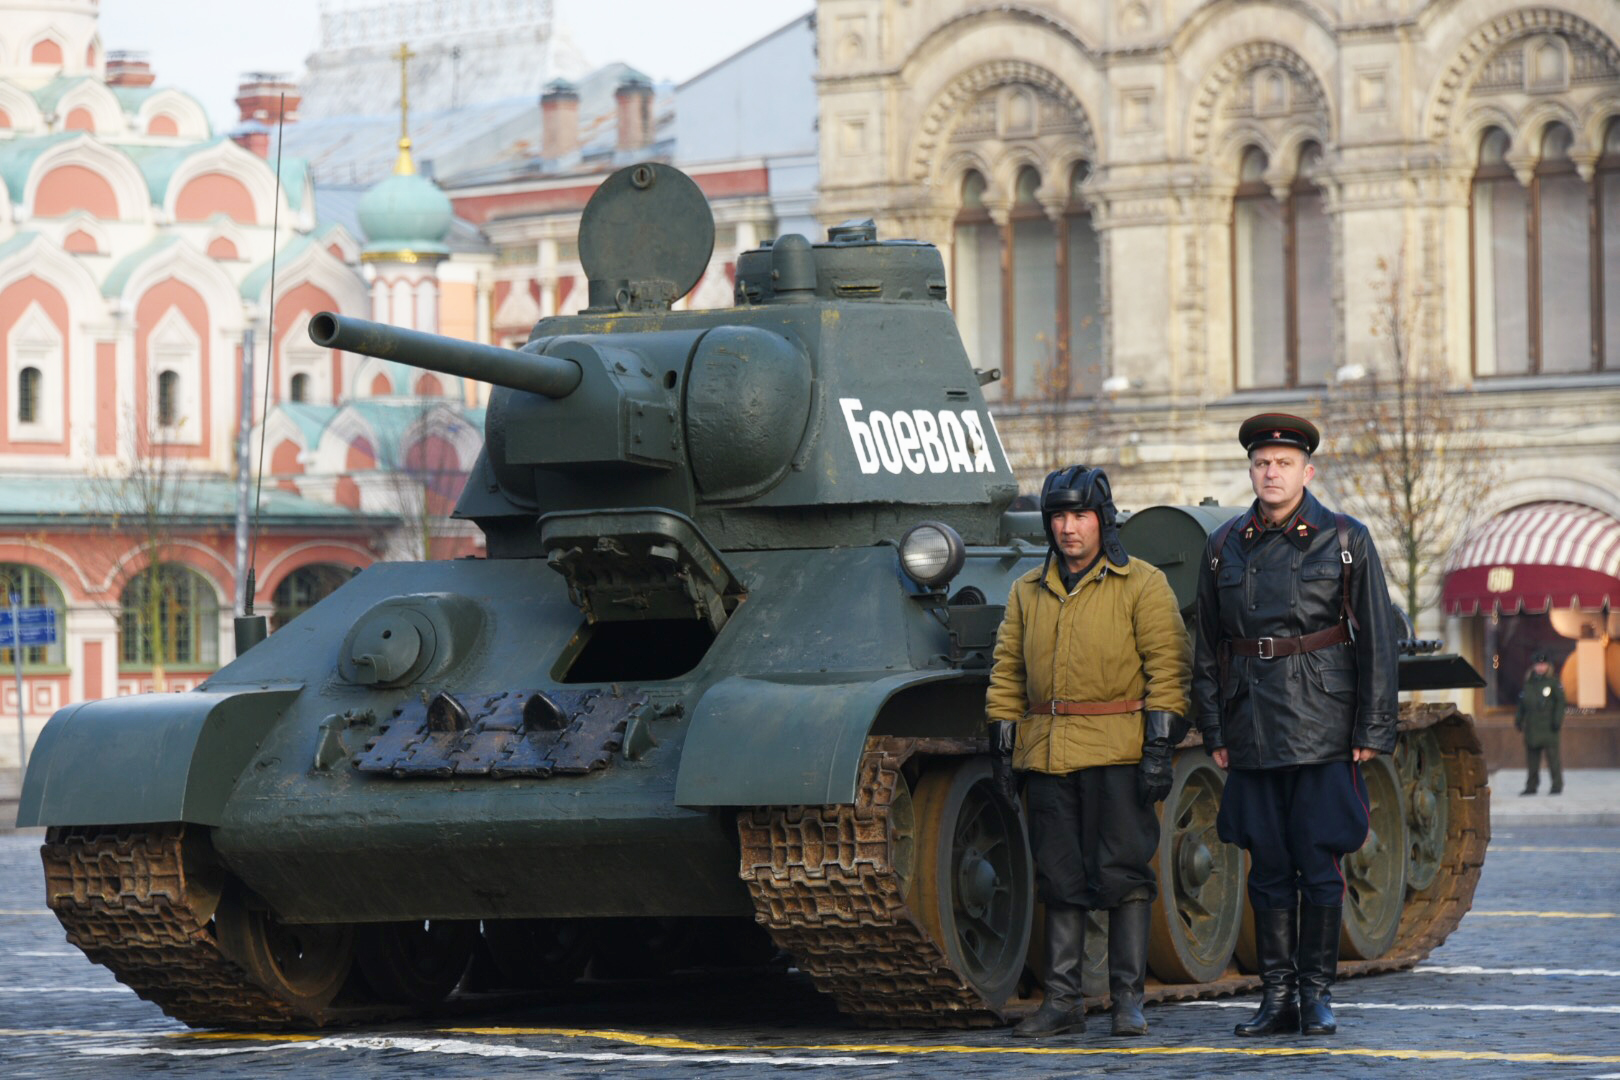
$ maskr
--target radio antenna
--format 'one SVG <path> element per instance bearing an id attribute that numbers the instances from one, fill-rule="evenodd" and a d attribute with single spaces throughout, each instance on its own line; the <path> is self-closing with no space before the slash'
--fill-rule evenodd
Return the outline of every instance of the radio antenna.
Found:
<path id="1" fill-rule="evenodd" d="M 262 503 L 262 485 L 271 373 L 273 365 L 277 262 L 279 247 L 279 210 L 282 187 L 282 158 L 285 108 L 285 91 L 279 95 L 276 148 L 275 193 L 273 204 L 272 244 L 265 354 L 264 386 L 260 414 L 260 443 L 256 472 L 250 549 L 243 598 L 243 613 L 235 619 L 236 652 L 238 656 L 268 636 L 267 616 L 254 614 L 254 597 L 256 590 L 256 561 Z M 252 393 L 248 381 L 244 378 L 243 393 Z M 251 418 L 251 410 L 244 409 L 244 413 Z"/>

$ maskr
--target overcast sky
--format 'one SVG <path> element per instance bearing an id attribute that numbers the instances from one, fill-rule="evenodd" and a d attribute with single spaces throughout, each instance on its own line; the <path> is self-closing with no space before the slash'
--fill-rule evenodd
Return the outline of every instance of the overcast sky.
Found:
<path id="1" fill-rule="evenodd" d="M 217 132 L 228 131 L 236 122 L 234 98 L 240 74 L 246 71 L 286 72 L 296 77 L 319 40 L 319 0 L 275 0 L 270 4 L 225 0 L 196 3 L 179 0 L 101 0 L 100 32 L 104 48 L 147 51 L 159 84 L 193 93 L 203 104 Z M 752 5 L 729 0 L 555 0 L 556 15 L 592 67 L 621 60 L 659 80 L 682 81 L 812 9 L 812 0 L 770 0 Z"/>

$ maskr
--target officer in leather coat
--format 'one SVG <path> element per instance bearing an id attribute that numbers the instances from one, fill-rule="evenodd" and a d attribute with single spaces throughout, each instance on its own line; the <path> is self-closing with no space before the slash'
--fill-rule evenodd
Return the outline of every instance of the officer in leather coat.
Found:
<path id="1" fill-rule="evenodd" d="M 1363 845 L 1369 825 L 1368 795 L 1359 764 L 1396 746 L 1398 711 L 1394 616 L 1378 554 L 1363 524 L 1327 509 L 1306 490 L 1320 436 L 1310 421 L 1284 414 L 1260 414 L 1240 426 L 1256 500 L 1249 510 L 1214 533 L 1205 551 L 1199 584 L 1192 694 L 1193 718 L 1213 759 L 1229 772 L 1217 823 L 1220 839 L 1243 847 L 1252 856 L 1248 887 L 1263 983 L 1262 1006 L 1235 1030 L 1240 1037 L 1282 1033 L 1329 1034 L 1336 1030 L 1328 993 L 1335 975 L 1345 883 L 1338 860 Z"/>

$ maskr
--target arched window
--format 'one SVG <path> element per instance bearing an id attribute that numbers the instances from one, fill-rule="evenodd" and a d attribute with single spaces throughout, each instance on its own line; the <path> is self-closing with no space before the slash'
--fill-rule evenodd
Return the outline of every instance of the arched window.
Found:
<path id="1" fill-rule="evenodd" d="M 1540 157 L 1531 187 L 1537 204 L 1538 261 L 1536 278 L 1540 301 L 1536 306 L 1540 324 L 1539 370 L 1550 374 L 1592 370 L 1592 337 L 1591 244 L 1588 185 L 1577 174 L 1568 153 L 1574 137 L 1563 124 L 1551 124 L 1542 135 Z"/>
<path id="2" fill-rule="evenodd" d="M 1594 261 L 1598 271 L 1602 318 L 1599 324 L 1602 346 L 1600 368 L 1611 371 L 1620 371 L 1620 117 L 1614 117 L 1607 125 L 1602 155 L 1597 165 L 1596 182 L 1598 186 L 1597 210 L 1600 257 Z"/>
<path id="3" fill-rule="evenodd" d="M 1523 374 L 1530 370 L 1528 315 L 1526 300 L 1529 284 L 1528 259 L 1528 220 L 1526 195 L 1505 159 L 1511 142 L 1507 133 L 1496 127 L 1483 133 L 1471 191 L 1472 213 L 1471 245 L 1474 264 L 1474 355 L 1476 374 Z"/>
<path id="4" fill-rule="evenodd" d="M 1290 360 L 1289 386 L 1322 385 L 1328 382 L 1334 366 L 1334 310 L 1332 300 L 1332 279 L 1333 263 L 1330 224 L 1321 191 L 1314 182 L 1321 165 L 1322 153 L 1317 143 L 1309 142 L 1301 148 L 1288 203 L 1290 274 L 1292 286 L 1289 294 Z"/>
<path id="5" fill-rule="evenodd" d="M 196 572 L 177 564 L 160 564 L 138 573 L 125 588 L 120 599 L 122 611 L 122 663 L 135 667 L 150 667 L 159 656 L 164 664 L 208 667 L 217 664 L 219 627 L 217 596 L 211 586 Z"/>
<path id="6" fill-rule="evenodd" d="M 345 566 L 329 564 L 312 564 L 294 570 L 278 585 L 273 594 L 273 624 L 277 629 L 285 625 L 298 615 L 312 607 L 354 576 L 357 571 Z"/>
<path id="7" fill-rule="evenodd" d="M 1009 225 L 1012 250 L 1012 311 L 1010 380 L 1014 396 L 1025 399 L 1050 399 L 1061 374 L 1057 345 L 1056 232 L 1037 196 L 1043 180 L 1037 170 L 1026 165 L 1016 176 Z"/>
<path id="8" fill-rule="evenodd" d="M 1002 365 L 1002 297 L 1001 238 L 984 202 L 987 183 L 979 172 L 970 170 L 963 177 L 954 237 L 953 280 L 950 292 L 962 339 L 975 367 L 988 369 Z M 999 397 L 1000 385 L 992 382 L 984 387 L 987 398 Z"/>
<path id="9" fill-rule="evenodd" d="M 160 427 L 174 427 L 178 420 L 179 374 L 173 371 L 164 371 L 159 374 L 157 385 L 157 419 Z"/>
<path id="10" fill-rule="evenodd" d="M 290 400 L 294 403 L 305 403 L 307 399 L 310 376 L 306 373 L 293 374 L 290 383 Z"/>
<path id="11" fill-rule="evenodd" d="M 1286 196 L 1280 203 L 1265 178 L 1271 164 L 1265 151 L 1251 145 L 1243 151 L 1233 209 L 1232 236 L 1235 377 L 1238 388 L 1311 386 L 1327 383 L 1334 359 L 1332 287 L 1332 250 L 1330 224 L 1315 177 L 1322 159 L 1319 144 L 1307 141 L 1300 150 Z"/>
<path id="12" fill-rule="evenodd" d="M 1059 336 L 1059 355 L 1068 370 L 1069 393 L 1074 396 L 1095 395 L 1106 375 L 1101 307 L 1102 287 L 1101 250 L 1088 205 L 1083 199 L 1082 187 L 1090 174 L 1090 164 L 1082 161 L 1073 166 L 1069 180 L 1069 196 L 1061 223 L 1063 259 L 1059 276 L 1065 280 L 1066 301 Z"/>
<path id="13" fill-rule="evenodd" d="M 1270 161 L 1262 149 L 1246 147 L 1240 163 L 1239 183 L 1234 192 L 1232 249 L 1234 274 L 1234 348 L 1236 359 L 1236 383 L 1240 388 L 1288 385 L 1286 287 L 1286 208 L 1275 199 L 1264 179 Z"/>
<path id="14" fill-rule="evenodd" d="M 1620 256 L 1620 122 L 1611 121 L 1592 184 L 1581 179 L 1570 156 L 1574 136 L 1565 124 L 1549 123 L 1532 143 L 1538 157 L 1526 189 L 1506 161 L 1511 139 L 1495 127 L 1483 133 L 1472 189 L 1473 359 L 1477 375 L 1567 374 L 1620 369 L 1620 286 L 1611 267 Z"/>
<path id="15" fill-rule="evenodd" d="M 18 419 L 20 423 L 29 424 L 38 422 L 40 415 L 41 373 L 39 368 L 30 366 L 21 369 L 18 376 L 17 399 Z"/>
<path id="16" fill-rule="evenodd" d="M 0 608 L 9 608 L 10 598 L 13 593 L 17 594 L 20 606 L 27 608 L 45 607 L 55 611 L 56 629 L 56 643 L 47 645 L 23 645 L 23 663 L 28 666 L 61 666 L 65 663 L 64 643 L 66 639 L 66 604 L 61 590 L 49 576 L 32 566 L 14 563 L 0 563 Z M 0 669 L 11 671 L 16 661 L 12 648 L 0 648 Z"/>
<path id="17" fill-rule="evenodd" d="M 998 227 L 985 204 L 986 182 L 978 171 L 969 171 L 962 181 L 960 209 L 956 215 L 952 287 L 953 305 L 965 346 L 977 368 L 1002 368 L 1003 380 L 984 386 L 986 400 L 1054 401 L 1094 391 L 1105 375 L 1102 332 L 1100 247 L 1088 206 L 1078 191 L 1089 175 L 1089 164 L 1080 161 L 1064 177 L 1067 199 L 1055 219 L 1040 199 L 1043 177 L 1034 166 L 1024 166 L 1015 173 L 1006 222 Z"/>

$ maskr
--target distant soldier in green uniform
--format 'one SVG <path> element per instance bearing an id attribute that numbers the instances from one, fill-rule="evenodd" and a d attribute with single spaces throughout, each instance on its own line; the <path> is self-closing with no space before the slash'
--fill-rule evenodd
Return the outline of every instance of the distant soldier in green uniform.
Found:
<path id="1" fill-rule="evenodd" d="M 1566 706 L 1566 699 L 1561 679 L 1552 672 L 1547 653 L 1535 654 L 1532 669 L 1526 680 L 1516 714 L 1515 727 L 1522 732 L 1525 741 L 1528 772 L 1526 786 L 1520 795 L 1535 795 L 1538 789 L 1541 754 L 1546 753 L 1551 784 L 1549 795 L 1559 795 L 1563 788 L 1560 746 L 1560 733 Z"/>

